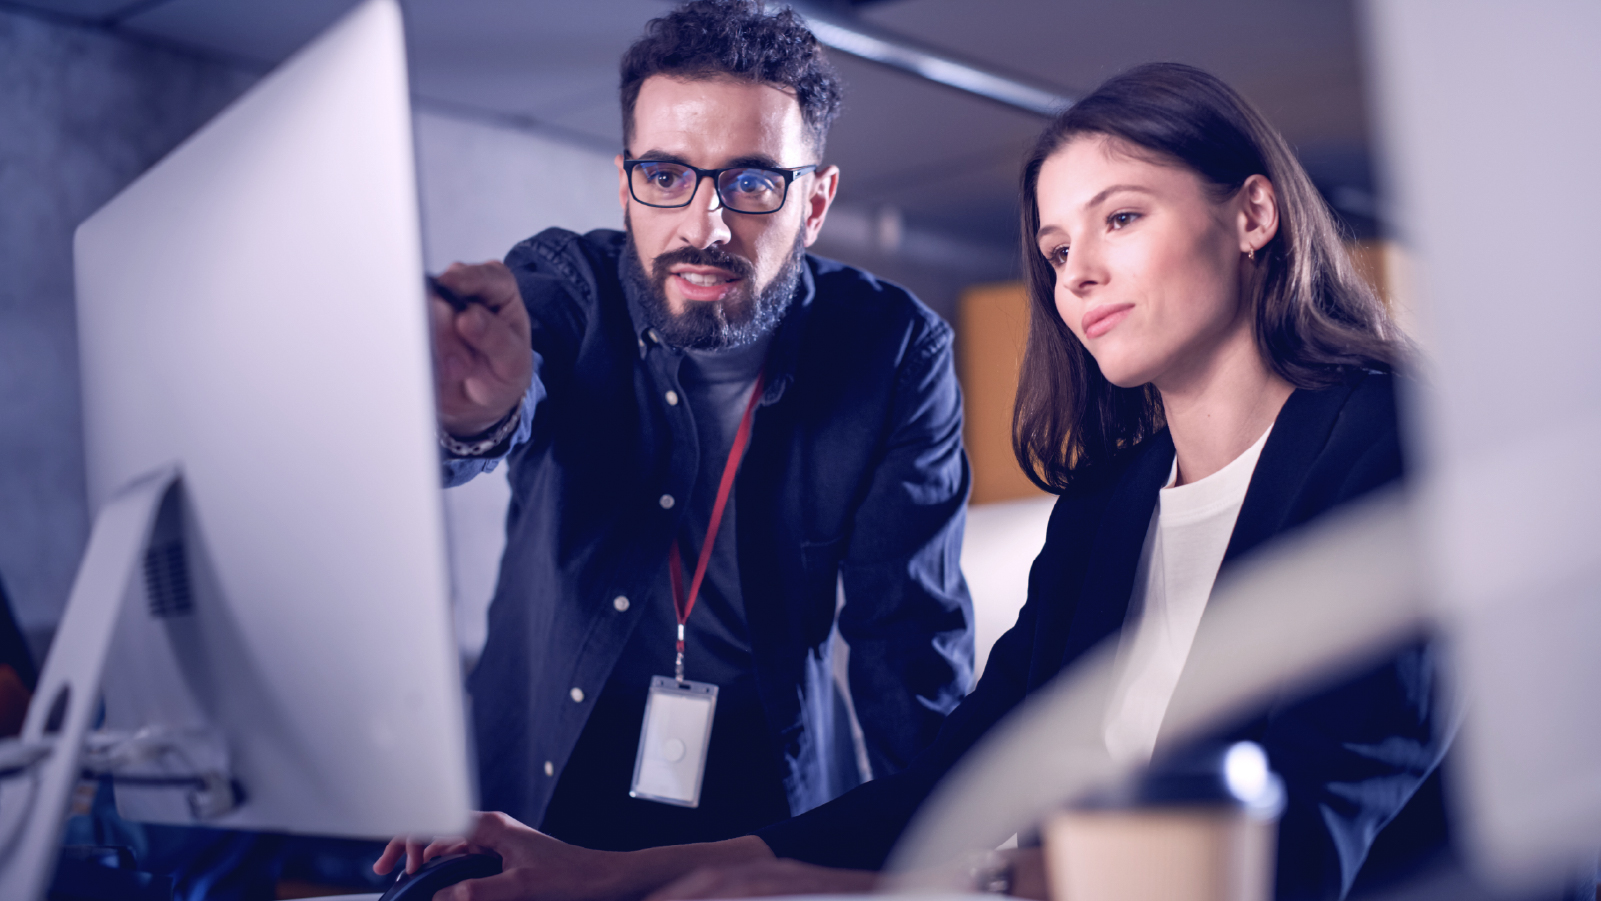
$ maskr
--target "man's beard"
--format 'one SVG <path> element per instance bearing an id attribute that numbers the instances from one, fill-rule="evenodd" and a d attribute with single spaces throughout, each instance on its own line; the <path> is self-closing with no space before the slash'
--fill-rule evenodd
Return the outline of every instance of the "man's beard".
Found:
<path id="1" fill-rule="evenodd" d="M 630 239 L 623 252 L 622 278 L 633 290 L 650 325 L 657 330 L 666 344 L 676 347 L 703 350 L 731 349 L 751 344 L 774 329 L 787 311 L 801 278 L 805 255 L 804 230 L 799 230 L 790 256 L 764 288 L 754 290 L 755 265 L 749 260 L 714 247 L 704 249 L 688 246 L 656 256 L 647 274 L 628 226 Z M 664 290 L 670 267 L 679 264 L 716 266 L 741 280 L 731 296 L 721 301 L 687 301 L 683 313 L 672 313 Z"/>

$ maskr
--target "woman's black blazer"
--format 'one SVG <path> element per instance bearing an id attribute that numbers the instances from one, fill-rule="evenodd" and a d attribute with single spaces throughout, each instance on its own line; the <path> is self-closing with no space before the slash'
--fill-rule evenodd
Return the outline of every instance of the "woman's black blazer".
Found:
<path id="1" fill-rule="evenodd" d="M 1015 626 L 994 644 L 981 680 L 947 720 L 934 743 L 903 772 L 867 783 L 828 804 L 757 833 L 777 855 L 831 866 L 877 869 L 933 786 L 994 723 L 1125 622 L 1139 557 L 1160 488 L 1170 473 L 1174 446 L 1165 430 L 1070 487 L 1053 508 L 1044 547 L 1031 569 L 1028 599 Z M 1401 810 L 1439 763 L 1445 741 L 1434 736 L 1430 649 L 1415 643 L 1332 691 L 1284 704 L 1218 738 L 1259 741 L 1287 786 L 1288 804 L 1280 826 L 1277 898 L 1339 898 L 1349 889 L 1377 833 Z M 1267 541 L 1400 477 L 1402 464 L 1392 375 L 1367 372 L 1333 388 L 1295 391 L 1282 409 L 1256 466 L 1225 557 L 1224 566 Z"/>

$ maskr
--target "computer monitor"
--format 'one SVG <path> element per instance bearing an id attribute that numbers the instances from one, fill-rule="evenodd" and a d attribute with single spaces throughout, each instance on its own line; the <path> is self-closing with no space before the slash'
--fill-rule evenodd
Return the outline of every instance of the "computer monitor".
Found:
<path id="1" fill-rule="evenodd" d="M 105 729 L 154 729 L 171 746 L 145 772 L 225 771 L 242 792 L 197 806 L 173 787 L 118 789 L 119 807 L 132 819 L 347 836 L 447 833 L 465 828 L 473 801 L 458 658 L 452 635 L 431 360 L 402 24 L 395 0 L 368 0 L 274 72 L 80 226 L 75 247 L 89 499 L 99 516 L 25 735 L 65 766 L 93 712 L 98 653 L 104 659 Z M 72 772 L 36 780 L 27 799 L 11 778 L 0 819 L 32 804 L 31 820 L 1 845 L 0 896 L 40 895 L 37 856 L 52 866 Z"/>

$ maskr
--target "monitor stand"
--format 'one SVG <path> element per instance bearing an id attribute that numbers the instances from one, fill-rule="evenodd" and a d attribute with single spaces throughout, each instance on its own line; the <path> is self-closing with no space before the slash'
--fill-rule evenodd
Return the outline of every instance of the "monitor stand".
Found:
<path id="1" fill-rule="evenodd" d="M 136 480 L 113 497 L 98 513 L 61 622 L 54 639 L 20 738 L 0 744 L 0 769 L 10 773 L 0 778 L 0 898 L 33 901 L 43 898 L 53 873 L 71 794 L 79 781 L 85 740 L 99 706 L 102 675 L 118 619 L 130 596 L 143 597 L 134 578 L 164 502 L 179 489 L 178 467 L 170 465 Z"/>

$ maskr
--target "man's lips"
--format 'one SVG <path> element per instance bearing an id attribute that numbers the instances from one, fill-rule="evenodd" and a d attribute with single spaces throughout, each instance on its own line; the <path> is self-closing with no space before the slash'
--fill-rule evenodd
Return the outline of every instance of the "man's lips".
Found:
<path id="1" fill-rule="evenodd" d="M 675 266 L 670 270 L 669 279 L 685 299 L 706 302 L 723 300 L 742 279 L 726 271 L 713 267 L 687 266 Z"/>
<path id="2" fill-rule="evenodd" d="M 1122 321 L 1133 308 L 1133 303 L 1109 303 L 1096 306 L 1085 312 L 1081 320 L 1081 327 L 1086 338 L 1097 338 L 1107 333 Z"/>

